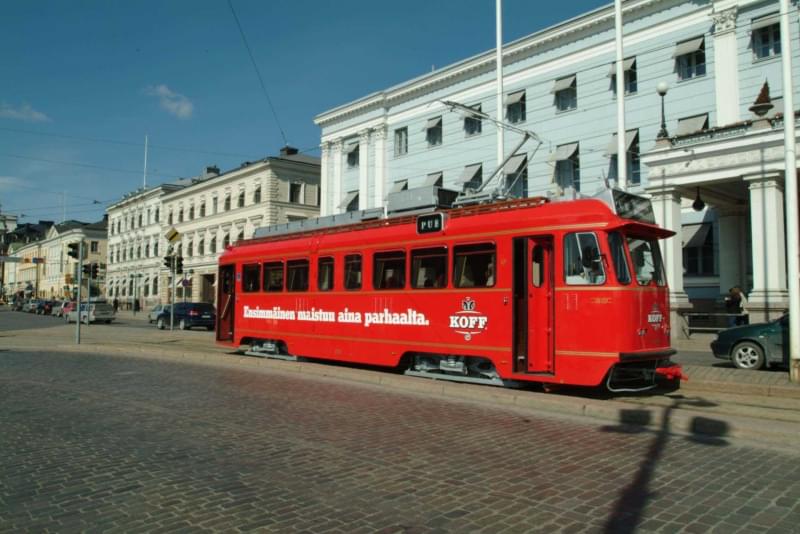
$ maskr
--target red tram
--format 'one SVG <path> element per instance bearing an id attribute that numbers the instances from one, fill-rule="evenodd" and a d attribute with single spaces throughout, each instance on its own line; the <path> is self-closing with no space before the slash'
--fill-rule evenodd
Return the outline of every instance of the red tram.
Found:
<path id="1" fill-rule="evenodd" d="M 290 359 L 298 356 L 402 368 L 410 375 L 501 385 L 524 382 L 596 386 L 604 383 L 612 391 L 650 388 L 658 374 L 680 378 L 680 368 L 671 363 L 668 289 L 657 240 L 674 234 L 655 225 L 648 199 L 612 190 L 614 200 L 583 199 L 559 202 L 536 198 L 500 202 L 293 232 L 239 241 L 222 253 L 219 268 L 217 342 L 256 354 Z"/>

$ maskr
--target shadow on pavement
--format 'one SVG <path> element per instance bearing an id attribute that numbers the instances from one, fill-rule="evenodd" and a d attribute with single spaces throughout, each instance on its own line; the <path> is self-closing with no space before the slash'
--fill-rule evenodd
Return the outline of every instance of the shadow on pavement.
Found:
<path id="1" fill-rule="evenodd" d="M 717 405 L 701 398 L 688 398 L 681 395 L 668 395 L 674 402 L 665 408 L 660 426 L 642 461 L 634 478 L 621 494 L 603 529 L 606 534 L 632 533 L 636 532 L 647 503 L 654 495 L 650 485 L 657 465 L 671 437 L 671 418 L 674 410 L 683 407 L 709 407 Z M 691 433 L 686 439 L 699 444 L 711 446 L 725 446 L 729 443 L 723 438 L 730 432 L 726 422 L 703 417 L 694 417 L 690 423 Z M 645 432 L 652 421 L 650 412 L 645 409 L 621 410 L 619 425 L 602 427 L 605 432 L 636 433 Z"/>

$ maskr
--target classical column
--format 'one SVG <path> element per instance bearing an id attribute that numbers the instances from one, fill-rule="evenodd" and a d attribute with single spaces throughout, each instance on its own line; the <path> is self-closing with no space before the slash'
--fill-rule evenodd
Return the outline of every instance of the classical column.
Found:
<path id="1" fill-rule="evenodd" d="M 681 313 L 692 307 L 687 295 L 684 290 L 682 241 L 681 236 L 681 195 L 673 186 L 666 186 L 655 190 L 657 183 L 654 178 L 652 183 L 651 199 L 657 224 L 676 233 L 673 237 L 659 240 L 660 246 L 670 292 L 670 318 L 673 338 L 687 338 L 687 331 L 684 327 L 685 323 Z"/>
<path id="2" fill-rule="evenodd" d="M 744 180 L 749 181 L 753 278 L 753 287 L 748 297 L 748 306 L 751 322 L 775 318 L 781 315 L 788 306 L 785 241 L 784 208 L 782 180 L 780 174 L 773 173 L 754 176 L 746 176 Z"/>
<path id="3" fill-rule="evenodd" d="M 359 134 L 359 209 L 362 210 L 369 208 L 371 203 L 368 198 L 369 184 L 369 152 L 370 130 L 362 130 Z"/>
<path id="4" fill-rule="evenodd" d="M 731 209 L 718 209 L 719 249 L 719 264 L 720 294 L 726 294 L 731 287 L 738 286 L 747 291 L 745 254 L 746 255 L 744 232 L 743 210 Z"/>
<path id="5" fill-rule="evenodd" d="M 714 54 L 714 72 L 717 124 L 722 126 L 739 122 L 739 84 L 738 55 L 736 31 L 737 6 L 713 13 L 711 17 L 714 24 L 713 44 Z"/>
<path id="6" fill-rule="evenodd" d="M 373 206 L 379 207 L 383 206 L 385 194 L 386 172 L 386 145 L 387 131 L 385 126 L 382 125 L 373 131 L 375 140 L 375 160 L 374 185 L 374 195 Z"/>
<path id="7" fill-rule="evenodd" d="M 321 143 L 321 161 L 320 188 L 320 216 L 325 216 L 332 213 L 331 206 L 331 200 L 328 193 L 330 191 L 329 176 L 330 176 L 329 172 L 331 145 L 327 142 Z"/>
<path id="8" fill-rule="evenodd" d="M 335 141 L 332 145 L 333 148 L 331 156 L 333 160 L 333 177 L 332 186 L 331 213 L 337 213 L 344 210 L 339 210 L 338 205 L 343 200 L 342 193 L 342 173 L 343 151 L 343 141 L 340 139 Z"/>

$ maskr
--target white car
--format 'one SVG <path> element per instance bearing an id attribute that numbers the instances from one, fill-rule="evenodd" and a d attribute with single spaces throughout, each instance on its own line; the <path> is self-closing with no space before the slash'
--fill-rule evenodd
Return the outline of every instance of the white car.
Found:
<path id="1" fill-rule="evenodd" d="M 102 322 L 109 324 L 114 320 L 115 316 L 114 311 L 112 306 L 106 303 L 82 303 L 80 307 L 80 319 L 82 323 L 88 324 L 92 322 Z M 69 323 L 77 321 L 77 310 L 72 310 L 66 316 L 66 322 Z"/>

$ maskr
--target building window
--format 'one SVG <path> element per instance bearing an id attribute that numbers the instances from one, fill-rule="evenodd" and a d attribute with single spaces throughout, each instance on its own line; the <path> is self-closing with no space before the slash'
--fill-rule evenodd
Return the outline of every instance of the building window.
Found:
<path id="1" fill-rule="evenodd" d="M 145 244 L 145 249 L 144 254 L 145 252 L 145 258 L 149 258 L 150 256 L 150 247 L 149 243 L 147 244 Z"/>
<path id="2" fill-rule="evenodd" d="M 157 206 L 155 210 L 155 223 L 161 222 L 160 221 L 160 210 Z M 155 285 L 154 286 L 155 288 Z"/>
<path id="3" fill-rule="evenodd" d="M 624 81 L 624 90 L 626 95 L 636 93 L 638 89 L 638 83 L 635 58 L 628 58 L 623 61 Z M 617 92 L 616 81 L 616 63 L 612 63 L 609 75 L 611 82 L 611 88 L 614 96 L 616 97 Z"/>
<path id="4" fill-rule="evenodd" d="M 254 190 L 253 197 L 253 204 L 257 204 L 261 202 L 261 187 L 259 186 Z"/>
<path id="5" fill-rule="evenodd" d="M 218 199 L 217 197 L 213 197 L 212 200 L 212 214 L 216 214 L 218 211 Z"/>
<path id="6" fill-rule="evenodd" d="M 136 252 L 136 258 L 139 259 L 142 257 L 142 249 L 141 245 L 137 247 Z"/>
<path id="7" fill-rule="evenodd" d="M 357 143 L 353 143 L 347 147 L 346 154 L 347 167 L 352 168 L 359 166 L 360 149 L 360 145 Z"/>
<path id="8" fill-rule="evenodd" d="M 640 159 L 638 129 L 626 131 L 625 148 L 626 146 L 626 157 L 627 181 L 629 185 L 639 185 L 641 182 Z M 618 180 L 618 151 L 617 134 L 613 134 L 608 146 L 606 153 L 610 157 L 609 178 L 614 180 Z"/>
<path id="9" fill-rule="evenodd" d="M 153 255 L 157 257 L 159 254 L 159 249 L 158 242 L 155 242 L 153 245 Z"/>
<path id="10" fill-rule="evenodd" d="M 91 241 L 90 244 L 90 252 L 93 253 L 97 253 L 99 250 L 99 242 L 97 241 Z"/>
<path id="11" fill-rule="evenodd" d="M 443 172 L 441 171 L 428 174 L 424 183 L 424 186 L 430 186 L 443 187 Z"/>
<path id="12" fill-rule="evenodd" d="M 676 63 L 676 69 L 679 80 L 686 80 L 706 75 L 706 64 L 704 42 L 704 37 L 700 37 L 685 41 L 677 44 L 675 49 L 674 56 Z"/>
<path id="13" fill-rule="evenodd" d="M 143 226 L 143 214 L 141 213 L 139 213 L 138 218 L 138 226 L 141 227 Z"/>
<path id="14" fill-rule="evenodd" d="M 464 118 L 464 130 L 467 137 L 480 134 L 482 131 L 482 119 L 481 115 L 475 114 L 467 114 Z M 481 104 L 473 105 L 472 109 L 479 113 L 481 112 Z"/>
<path id="15" fill-rule="evenodd" d="M 359 191 L 349 191 L 346 195 L 343 201 L 339 204 L 338 208 L 346 212 L 353 211 L 357 211 L 359 208 Z"/>
<path id="16" fill-rule="evenodd" d="M 781 52 L 780 31 L 779 16 L 777 13 L 753 20 L 751 28 L 752 34 L 752 47 L 755 60 L 759 60 L 779 56 Z"/>
<path id="17" fill-rule="evenodd" d="M 173 214 L 171 211 L 168 215 L 168 224 L 171 225 L 173 224 Z"/>
<path id="18" fill-rule="evenodd" d="M 231 198 L 229 193 L 228 195 L 226 195 L 224 202 L 224 211 L 229 211 L 231 208 Z"/>
<path id="19" fill-rule="evenodd" d="M 562 188 L 572 187 L 579 192 L 580 188 L 580 173 L 579 150 L 578 142 L 558 146 L 554 156 L 556 164 L 555 171 L 557 185 Z"/>
<path id="20" fill-rule="evenodd" d="M 209 253 L 214 255 L 217 251 L 217 237 L 213 236 L 210 241 L 209 248 Z"/>
<path id="21" fill-rule="evenodd" d="M 199 207 L 199 215 L 202 219 L 203 216 L 204 218 L 206 214 L 205 202 L 202 202 Z"/>
<path id="22" fill-rule="evenodd" d="M 158 278 L 156 277 L 155 276 L 152 282 L 152 294 L 154 295 L 158 295 Z"/>
<path id="23" fill-rule="evenodd" d="M 289 189 L 289 202 L 298 204 L 302 204 L 302 183 L 291 182 Z"/>
<path id="24" fill-rule="evenodd" d="M 223 249 L 226 249 L 230 244 L 230 235 L 227 233 L 226 233 L 223 238 L 223 242 L 222 243 Z"/>
<path id="25" fill-rule="evenodd" d="M 477 164 L 467 165 L 459 178 L 458 182 L 462 184 L 463 191 L 476 190 L 482 185 L 482 164 L 478 163 Z"/>
<path id="26" fill-rule="evenodd" d="M 191 257 L 193 254 L 193 249 L 194 249 L 192 241 L 189 241 L 186 246 L 186 257 Z"/>
<path id="27" fill-rule="evenodd" d="M 524 90 L 508 94 L 505 99 L 506 115 L 507 120 L 512 123 L 518 123 L 526 121 L 526 95 Z"/>
<path id="28" fill-rule="evenodd" d="M 244 207 L 245 203 L 245 192 L 243 189 L 239 194 L 237 201 L 237 208 L 240 208 Z"/>
<path id="29" fill-rule="evenodd" d="M 555 80 L 552 90 L 554 96 L 556 108 L 560 112 L 573 110 L 577 108 L 577 91 L 576 74 Z"/>
<path id="30" fill-rule="evenodd" d="M 503 171 L 505 179 L 505 192 L 508 197 L 517 198 L 523 198 L 527 196 L 528 171 L 527 164 L 527 157 L 525 153 L 512 156 L 506 164 Z"/>
<path id="31" fill-rule="evenodd" d="M 193 220 L 195 217 L 195 210 L 194 205 L 192 205 L 189 210 L 188 216 L 188 220 Z"/>
<path id="32" fill-rule="evenodd" d="M 394 156 L 400 156 L 404 155 L 408 153 L 408 131 L 407 127 L 403 127 L 395 130 L 394 135 Z"/>
<path id="33" fill-rule="evenodd" d="M 205 254 L 205 250 L 204 239 L 200 239 L 198 243 L 198 255 L 202 256 L 203 255 Z"/>
<path id="34" fill-rule="evenodd" d="M 244 240 L 244 230 L 241 230 L 237 235 L 237 241 L 241 241 Z"/>
<path id="35" fill-rule="evenodd" d="M 708 223 L 700 224 L 682 226 L 683 261 L 686 275 L 695 276 L 714 276 L 716 273 L 714 257 L 714 234 L 712 226 Z"/>
<path id="36" fill-rule="evenodd" d="M 438 146 L 442 144 L 443 131 L 442 124 L 442 117 L 438 116 L 427 121 L 425 130 L 426 132 L 426 139 L 428 147 Z"/>
<path id="37" fill-rule="evenodd" d="M 178 214 L 178 223 L 183 222 L 184 218 L 184 213 L 183 208 L 180 208 Z"/>

